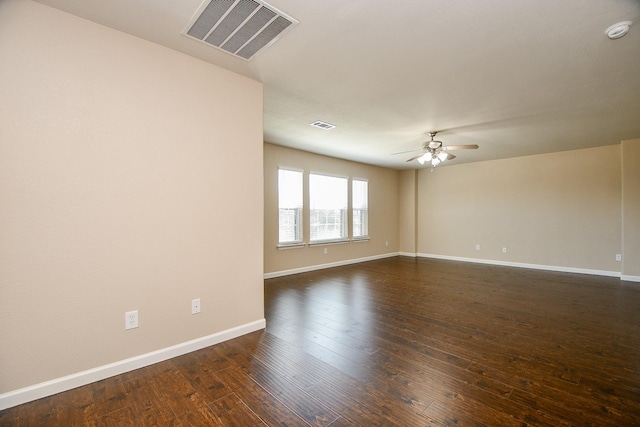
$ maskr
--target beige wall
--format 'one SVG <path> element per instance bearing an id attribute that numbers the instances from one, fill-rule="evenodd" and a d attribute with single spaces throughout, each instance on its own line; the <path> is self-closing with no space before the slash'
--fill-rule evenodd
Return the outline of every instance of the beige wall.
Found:
<path id="1" fill-rule="evenodd" d="M 414 255 L 417 252 L 416 247 L 417 240 L 416 229 L 417 205 L 417 192 L 418 188 L 417 184 L 418 170 L 407 170 L 399 172 L 399 209 L 400 213 L 399 228 L 399 251 L 404 254 Z"/>
<path id="2" fill-rule="evenodd" d="M 258 83 L 178 53 L 25 0 L 0 1 L 0 258 L 0 394 L 5 392 L 178 344 L 263 318 L 263 274 L 393 254 L 400 251 L 620 272 L 615 253 L 624 253 L 624 274 L 640 277 L 640 144 L 637 139 L 618 146 L 439 168 L 436 172 L 396 171 L 335 159 L 262 143 L 262 86 Z M 277 250 L 277 166 L 369 179 L 371 241 L 328 246 L 327 256 L 323 246 Z M 124 331 L 124 311 L 140 311 L 140 328 Z M 190 300 L 202 298 L 202 314 L 190 315 Z"/>
<path id="3" fill-rule="evenodd" d="M 354 244 L 330 246 L 328 255 L 322 255 L 323 246 L 277 250 L 277 166 L 359 177 L 363 173 L 353 172 L 355 167 L 384 174 L 391 171 L 290 149 L 265 143 L 265 273 L 282 272 L 327 264 L 384 253 L 401 253 L 473 259 L 500 263 L 528 265 L 611 274 L 623 273 L 637 278 L 638 253 L 640 221 L 638 194 L 640 162 L 637 139 L 620 145 L 437 168 L 433 173 L 426 169 L 397 172 L 397 188 L 395 194 L 391 188 L 379 195 L 383 206 L 390 206 L 392 199 L 397 205 L 397 212 L 383 221 L 387 225 L 397 215 L 397 239 L 390 239 L 389 250 L 378 246 L 374 252 L 357 251 L 364 247 Z M 622 222 L 623 178 L 626 204 L 624 232 Z M 625 270 L 615 256 L 624 252 Z M 372 231 L 372 244 L 377 236 Z M 627 237 L 622 247 L 622 234 Z M 623 176 L 623 146 L 625 171 Z M 371 200 L 373 214 L 375 202 Z"/>
<path id="4" fill-rule="evenodd" d="M 265 201 L 264 224 L 264 262 L 266 274 L 277 273 L 321 265 L 339 263 L 398 252 L 398 171 L 337 159 L 266 143 L 264 147 L 264 193 Z M 279 167 L 285 167 L 304 171 L 304 179 L 307 184 L 309 171 L 314 172 L 367 179 L 369 192 L 369 241 L 329 245 L 311 246 L 289 249 L 278 249 L 278 211 L 277 176 Z M 304 241 L 308 242 L 308 202 L 304 217 Z M 329 251 L 326 255 L 322 252 L 325 248 Z"/>
<path id="5" fill-rule="evenodd" d="M 6 0 L 0 5 L 0 393 L 16 389 L 195 339 L 263 318 L 262 84 L 158 46 L 29 1 Z M 125 332 L 124 312 L 139 309 L 140 328 Z M 191 299 L 202 298 L 202 314 L 190 315 Z"/>
<path id="6" fill-rule="evenodd" d="M 622 141 L 623 164 L 622 168 L 623 176 L 622 180 L 623 192 L 623 266 L 622 272 L 623 276 L 633 276 L 636 280 L 640 279 L 640 139 Z"/>
<path id="7" fill-rule="evenodd" d="M 441 168 L 432 173 L 427 170 L 420 170 L 419 182 L 418 221 L 418 253 L 461 257 L 612 272 L 620 272 L 620 263 L 615 260 L 615 255 L 621 252 L 621 154 L 620 145 L 606 147 L 460 165 Z M 475 244 L 480 244 L 480 251 L 475 250 Z"/>

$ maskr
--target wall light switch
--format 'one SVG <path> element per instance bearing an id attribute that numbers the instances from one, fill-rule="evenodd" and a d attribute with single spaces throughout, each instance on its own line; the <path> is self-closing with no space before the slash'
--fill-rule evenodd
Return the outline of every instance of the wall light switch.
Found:
<path id="1" fill-rule="evenodd" d="M 620 254 L 616 254 L 616 261 L 622 261 L 622 255 Z"/>

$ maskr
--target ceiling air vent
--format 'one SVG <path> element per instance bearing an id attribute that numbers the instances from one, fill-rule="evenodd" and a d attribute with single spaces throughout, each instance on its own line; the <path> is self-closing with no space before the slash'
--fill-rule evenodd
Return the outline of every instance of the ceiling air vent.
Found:
<path id="1" fill-rule="evenodd" d="M 321 129 L 328 130 L 335 128 L 336 126 L 332 124 L 326 122 L 320 121 L 316 121 L 309 124 L 312 126 L 313 126 L 317 127 Z"/>
<path id="2" fill-rule="evenodd" d="M 243 59 L 250 60 L 253 56 L 273 43 L 288 30 L 297 24 L 297 21 L 285 15 L 263 2 L 255 0 L 206 0 L 196 13 L 187 27 L 185 34 Z"/>

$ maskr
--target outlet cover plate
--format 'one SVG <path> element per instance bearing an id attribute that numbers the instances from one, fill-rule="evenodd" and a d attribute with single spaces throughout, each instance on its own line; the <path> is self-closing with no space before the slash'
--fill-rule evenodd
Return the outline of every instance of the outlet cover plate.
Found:
<path id="1" fill-rule="evenodd" d="M 201 309 L 201 302 L 200 298 L 196 298 L 198 299 L 193 299 L 192 302 L 191 306 L 192 310 L 191 312 L 192 314 L 196 314 L 200 313 Z"/>
<path id="2" fill-rule="evenodd" d="M 135 310 L 134 311 L 130 311 L 125 313 L 125 329 L 127 330 L 131 329 L 138 328 L 138 312 L 139 311 Z"/>

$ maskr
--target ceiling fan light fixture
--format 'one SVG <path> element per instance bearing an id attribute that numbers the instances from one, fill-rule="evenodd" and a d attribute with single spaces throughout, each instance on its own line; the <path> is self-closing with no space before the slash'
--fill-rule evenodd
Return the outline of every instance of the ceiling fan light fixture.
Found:
<path id="1" fill-rule="evenodd" d="M 431 171 L 442 162 L 455 159 L 457 157 L 450 152 L 450 150 L 473 149 L 477 149 L 479 145 L 473 144 L 444 146 L 442 142 L 434 140 L 437 132 L 429 132 L 430 140 L 422 143 L 422 153 L 412 157 L 405 162 L 409 162 L 417 160 L 421 166 L 430 161 Z"/>
<path id="2" fill-rule="evenodd" d="M 611 26 L 606 29 L 605 33 L 609 39 L 617 39 L 622 37 L 627 34 L 629 30 L 632 23 L 631 21 L 622 21 Z"/>

